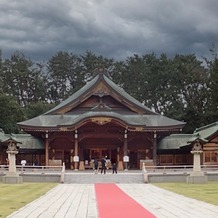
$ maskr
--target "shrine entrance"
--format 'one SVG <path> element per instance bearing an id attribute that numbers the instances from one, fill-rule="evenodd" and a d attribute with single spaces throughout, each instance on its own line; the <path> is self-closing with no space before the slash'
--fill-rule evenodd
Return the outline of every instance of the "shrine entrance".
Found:
<path id="1" fill-rule="evenodd" d="M 92 168 L 92 163 L 94 159 L 98 159 L 100 162 L 103 157 L 107 156 L 107 159 L 110 167 L 110 164 L 118 161 L 117 154 L 117 150 L 113 148 L 114 149 L 108 148 L 92 148 L 90 149 L 85 149 L 83 150 L 84 160 L 86 168 Z"/>
<path id="2" fill-rule="evenodd" d="M 136 169 L 138 167 L 137 158 L 137 151 L 133 150 L 135 151 L 130 151 L 129 156 L 130 163 L 129 168 L 132 169 Z"/>
<path id="3" fill-rule="evenodd" d="M 64 161 L 66 169 L 70 169 L 71 164 L 70 159 L 70 151 L 64 151 Z"/>
<path id="4" fill-rule="evenodd" d="M 90 151 L 89 151 L 91 159 L 92 159 L 96 158 L 100 160 L 104 157 L 107 156 L 109 157 L 110 150 L 109 149 L 105 149 L 98 148 L 94 149 L 90 149 Z"/>

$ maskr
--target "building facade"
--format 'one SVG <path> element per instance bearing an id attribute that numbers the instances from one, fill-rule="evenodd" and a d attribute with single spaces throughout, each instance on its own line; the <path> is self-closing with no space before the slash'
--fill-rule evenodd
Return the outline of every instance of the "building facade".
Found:
<path id="1" fill-rule="evenodd" d="M 28 165 L 33 165 L 35 161 L 41 165 L 62 165 L 64 162 L 67 169 L 78 169 L 83 170 L 92 168 L 92 161 L 96 158 L 100 160 L 107 155 L 108 164 L 109 168 L 111 163 L 116 162 L 119 169 L 140 169 L 143 162 L 148 165 L 184 165 L 193 164 L 193 156 L 191 153 L 193 143 L 198 139 L 204 142 L 203 147 L 203 153 L 201 157 L 201 164 L 210 165 L 218 165 L 218 122 L 213 123 L 195 130 L 193 134 L 182 134 L 180 133 L 185 123 L 158 114 L 143 105 L 129 95 L 101 72 L 97 76 L 77 92 L 46 113 L 32 119 L 17 123 L 25 134 L 4 134 L 1 130 L 0 135 L 0 165 L 7 164 L 7 140 L 10 138 L 19 143 L 19 151 L 16 164 L 20 164 L 21 160 L 26 160 Z"/>
<path id="2" fill-rule="evenodd" d="M 46 113 L 32 119 L 18 123 L 21 129 L 35 138 L 44 142 L 44 158 L 41 153 L 41 157 L 42 164 L 49 165 L 60 164 L 64 162 L 67 169 L 84 169 L 92 167 L 91 164 L 94 158 L 100 159 L 106 155 L 109 163 L 116 162 L 120 169 L 125 168 L 140 168 L 143 161 L 151 165 L 155 165 L 159 163 L 157 150 L 159 141 L 163 138 L 173 133 L 177 133 L 181 131 L 185 123 L 160 115 L 143 105 L 119 87 L 101 71 L 97 76 L 78 91 L 67 99 Z"/>
<path id="3" fill-rule="evenodd" d="M 193 164 L 193 155 L 189 152 L 193 149 L 192 147 L 194 142 L 198 139 L 203 142 L 202 145 L 202 150 L 203 152 L 201 156 L 201 165 L 218 165 L 218 122 L 216 122 L 196 129 L 193 134 L 172 134 L 164 138 L 159 142 L 158 147 L 158 154 L 160 161 L 162 165 L 180 165 Z"/>

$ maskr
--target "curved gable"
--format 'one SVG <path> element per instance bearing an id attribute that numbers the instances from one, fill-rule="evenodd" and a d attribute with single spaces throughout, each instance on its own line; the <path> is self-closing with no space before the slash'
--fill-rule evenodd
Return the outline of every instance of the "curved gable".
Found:
<path id="1" fill-rule="evenodd" d="M 143 105 L 138 101 L 132 97 L 122 89 L 118 86 L 102 73 L 99 73 L 94 79 L 89 82 L 82 88 L 64 101 L 49 111 L 44 114 L 64 114 L 74 109 L 85 102 L 90 98 L 93 96 L 98 96 L 96 97 L 101 98 L 104 96 L 110 96 L 117 101 L 119 105 L 123 105 L 124 108 L 129 108 L 129 110 L 139 114 L 157 114 L 151 110 Z"/>

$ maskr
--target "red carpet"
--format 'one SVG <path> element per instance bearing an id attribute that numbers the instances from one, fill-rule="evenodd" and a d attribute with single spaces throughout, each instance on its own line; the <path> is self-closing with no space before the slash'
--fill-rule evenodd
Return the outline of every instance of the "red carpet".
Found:
<path id="1" fill-rule="evenodd" d="M 97 203 L 99 218 L 155 218 L 155 216 L 147 210 L 125 193 L 117 186 L 114 184 L 95 184 L 95 189 L 97 201 Z M 147 197 L 149 196 L 144 196 Z"/>

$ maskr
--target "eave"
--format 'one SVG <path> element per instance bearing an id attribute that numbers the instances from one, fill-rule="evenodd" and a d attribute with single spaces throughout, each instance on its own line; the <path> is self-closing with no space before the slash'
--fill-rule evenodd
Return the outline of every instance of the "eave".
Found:
<path id="1" fill-rule="evenodd" d="M 131 125 L 120 120 L 112 118 L 106 118 L 111 120 L 110 121 L 102 123 L 102 117 L 96 117 L 94 118 L 86 119 L 74 124 L 64 125 L 64 124 L 51 127 L 49 126 L 45 126 L 41 127 L 37 126 L 31 126 L 20 125 L 21 129 L 25 132 L 43 132 L 41 133 L 48 132 L 72 132 L 82 127 L 87 124 L 92 123 L 94 123 L 100 126 L 104 126 L 107 123 L 113 123 L 122 127 L 123 128 L 133 132 L 155 132 L 153 131 L 160 132 L 180 132 L 182 129 L 184 125 L 168 126 L 155 126 L 135 125 Z"/>

